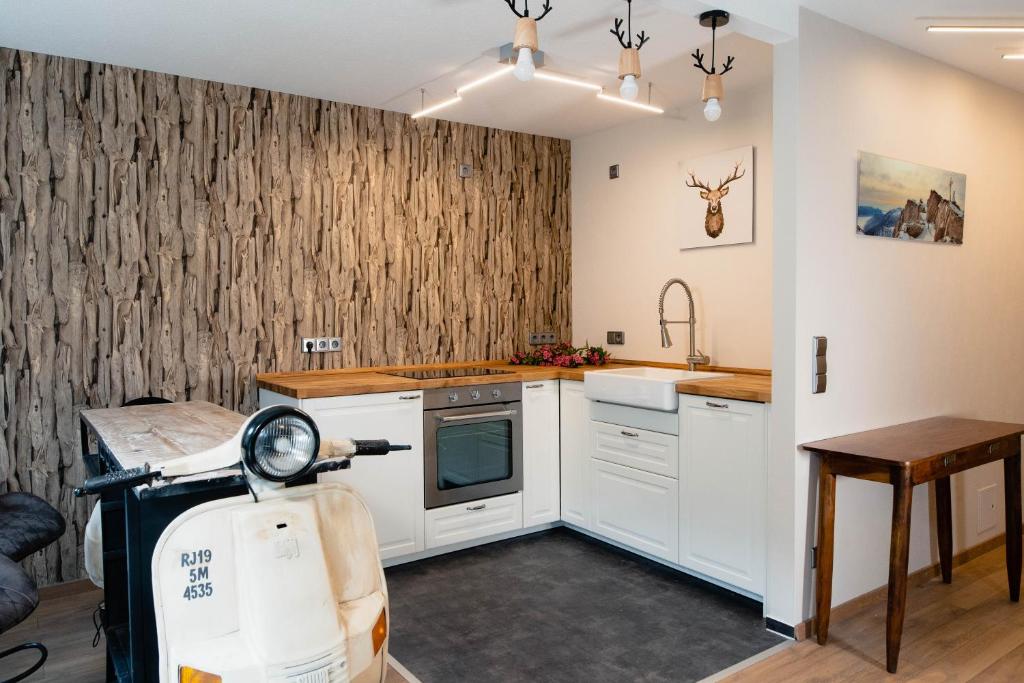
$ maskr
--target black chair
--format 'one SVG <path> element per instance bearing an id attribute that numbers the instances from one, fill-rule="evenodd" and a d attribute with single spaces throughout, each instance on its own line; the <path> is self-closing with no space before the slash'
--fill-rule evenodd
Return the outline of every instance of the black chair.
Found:
<path id="1" fill-rule="evenodd" d="M 37 606 L 39 598 L 36 585 L 20 566 L 19 562 L 57 540 L 66 530 L 65 521 L 57 510 L 40 498 L 26 493 L 14 492 L 0 495 L 0 634 L 27 619 Z M 25 650 L 37 650 L 40 658 L 27 670 L 11 678 L 4 679 L 3 683 L 13 683 L 23 680 L 43 666 L 48 656 L 48 651 L 41 643 L 30 642 L 0 652 L 0 659 Z"/>

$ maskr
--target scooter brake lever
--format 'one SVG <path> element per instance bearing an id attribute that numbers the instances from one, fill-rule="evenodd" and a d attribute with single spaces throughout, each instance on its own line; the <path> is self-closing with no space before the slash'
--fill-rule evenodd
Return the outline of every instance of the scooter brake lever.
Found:
<path id="1" fill-rule="evenodd" d="M 317 474 L 325 472 L 329 472 L 347 469 L 351 469 L 351 460 L 347 458 L 343 458 L 341 459 L 325 461 L 316 465 L 311 469 L 310 474 Z"/>
<path id="2" fill-rule="evenodd" d="M 76 497 L 97 494 L 112 489 L 125 489 L 153 481 L 161 476 L 159 471 L 151 471 L 149 463 L 139 467 L 126 470 L 121 470 L 89 478 L 85 481 L 81 487 L 76 487 L 73 492 Z"/>

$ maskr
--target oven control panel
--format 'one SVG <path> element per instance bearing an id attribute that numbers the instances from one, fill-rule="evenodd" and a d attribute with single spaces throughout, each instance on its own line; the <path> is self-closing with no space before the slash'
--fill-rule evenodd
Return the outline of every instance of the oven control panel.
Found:
<path id="1" fill-rule="evenodd" d="M 486 385 L 472 385 L 456 389 L 448 388 L 442 388 L 427 390 L 424 394 L 424 410 L 475 405 L 482 405 L 520 401 L 522 394 L 522 385 L 518 383 L 501 383 Z"/>

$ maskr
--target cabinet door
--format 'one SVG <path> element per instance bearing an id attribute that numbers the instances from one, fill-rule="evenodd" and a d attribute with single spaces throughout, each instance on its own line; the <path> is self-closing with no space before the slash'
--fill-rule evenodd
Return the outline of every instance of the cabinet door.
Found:
<path id="1" fill-rule="evenodd" d="M 592 530 L 636 549 L 672 562 L 678 562 L 678 482 L 673 479 L 596 459 L 592 459 L 593 511 Z"/>
<path id="2" fill-rule="evenodd" d="M 759 595 L 764 595 L 765 565 L 764 521 L 766 438 L 766 410 L 764 404 L 691 396 L 680 396 L 680 565 Z"/>
<path id="3" fill-rule="evenodd" d="M 368 456 L 354 458 L 351 469 L 321 475 L 323 480 L 339 481 L 355 488 L 367 503 L 373 518 L 382 559 L 386 559 L 424 550 L 424 500 L 422 391 L 304 400 L 302 406 L 315 420 L 323 438 L 387 439 L 392 442 L 411 445 L 413 450 L 393 452 L 385 456 Z"/>
<path id="4" fill-rule="evenodd" d="M 523 425 L 523 525 L 527 527 L 557 521 L 560 515 L 559 414 L 559 388 L 557 379 L 548 381 L 524 383 L 522 395 Z"/>
<path id="5" fill-rule="evenodd" d="M 562 380 L 560 384 L 560 456 L 561 478 L 561 516 L 562 520 L 586 529 L 590 529 L 590 460 L 588 435 L 590 423 L 589 400 L 585 398 L 583 382 Z"/>

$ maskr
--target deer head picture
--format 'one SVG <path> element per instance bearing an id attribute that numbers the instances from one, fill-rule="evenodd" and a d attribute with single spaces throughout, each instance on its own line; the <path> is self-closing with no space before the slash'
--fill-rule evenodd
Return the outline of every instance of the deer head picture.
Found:
<path id="1" fill-rule="evenodd" d="M 736 162 L 731 173 L 724 180 L 720 179 L 716 189 L 712 189 L 708 181 L 698 180 L 695 174 L 691 169 L 688 173 L 690 180 L 686 181 L 686 186 L 699 190 L 700 199 L 707 201 L 707 207 L 704 224 L 706 234 L 713 239 L 717 239 L 723 232 L 725 228 L 725 219 L 722 205 L 722 201 L 729 193 L 729 184 L 745 176 L 746 169 L 741 169 L 742 162 Z"/>

